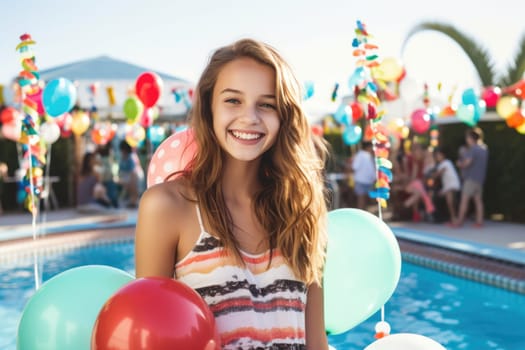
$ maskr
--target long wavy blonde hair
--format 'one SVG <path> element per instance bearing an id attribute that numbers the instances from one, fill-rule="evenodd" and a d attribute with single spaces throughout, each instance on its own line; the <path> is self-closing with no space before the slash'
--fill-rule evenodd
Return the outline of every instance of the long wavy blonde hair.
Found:
<path id="1" fill-rule="evenodd" d="M 326 151 L 322 144 L 314 142 L 310 126 L 301 106 L 302 91 L 291 69 L 275 49 L 264 43 L 249 39 L 243 39 L 215 51 L 203 73 L 196 87 L 190 121 L 199 150 L 192 163 L 192 169 L 188 176 L 196 194 L 202 213 L 214 234 L 218 236 L 224 246 L 232 251 L 242 262 L 233 233 L 233 223 L 222 193 L 221 181 L 224 152 L 218 145 L 217 139 L 213 131 L 212 96 L 219 72 L 227 63 L 242 57 L 249 57 L 274 69 L 276 76 L 276 97 L 277 109 L 281 124 L 275 144 L 262 157 L 259 178 L 262 188 L 255 195 L 253 208 L 258 219 L 268 234 L 268 239 L 271 251 L 278 249 L 296 275 L 307 284 L 314 282 L 321 283 L 321 279 L 325 256 L 326 240 L 326 213 L 325 190 L 322 173 Z"/>

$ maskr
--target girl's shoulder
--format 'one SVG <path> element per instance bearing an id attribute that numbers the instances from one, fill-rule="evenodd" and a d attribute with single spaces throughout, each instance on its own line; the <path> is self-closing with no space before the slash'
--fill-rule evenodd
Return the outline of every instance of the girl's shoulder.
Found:
<path id="1" fill-rule="evenodd" d="M 154 185 L 150 187 L 144 192 L 140 201 L 140 205 L 139 210 L 156 216 L 160 220 L 182 220 L 190 210 L 194 210 L 195 204 L 195 199 L 194 192 L 186 179 L 180 178 L 174 180 Z"/>

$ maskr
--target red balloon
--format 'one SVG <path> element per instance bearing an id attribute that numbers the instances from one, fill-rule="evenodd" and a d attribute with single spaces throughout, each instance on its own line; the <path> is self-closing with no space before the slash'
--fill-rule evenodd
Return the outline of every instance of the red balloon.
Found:
<path id="1" fill-rule="evenodd" d="M 91 350 L 166 350 L 181 349 L 204 350 L 220 350 L 220 343 L 213 315 L 207 304 L 198 293 L 183 283 L 170 278 L 160 277 L 148 277 L 137 279 L 129 283 L 117 291 L 103 306 L 94 325 L 91 340 Z"/>
<path id="2" fill-rule="evenodd" d="M 5 107 L 7 108 L 3 109 L 0 115 L 0 120 L 2 124 L 10 124 L 16 122 L 17 120 L 21 120 L 21 118 L 20 114 L 18 110 L 12 107 Z"/>
<path id="3" fill-rule="evenodd" d="M 135 88 L 135 92 L 138 97 L 145 107 L 152 107 L 156 104 L 160 97 L 162 92 L 163 86 L 162 80 L 159 76 L 154 73 L 150 72 L 145 72 L 138 77 L 136 81 Z"/>
<path id="4" fill-rule="evenodd" d="M 431 119 L 430 116 L 425 109 L 418 109 L 414 111 L 413 112 L 411 116 L 411 125 L 413 130 L 417 133 L 422 134 L 428 131 L 430 127 L 431 123 Z"/>
<path id="5" fill-rule="evenodd" d="M 176 132 L 163 141 L 155 151 L 149 164 L 147 175 L 147 187 L 166 181 L 169 177 L 179 171 L 183 171 L 194 157 L 197 150 L 197 146 L 195 142 L 192 129 L 185 130 Z M 168 179 L 176 179 L 175 175 Z"/>
<path id="6" fill-rule="evenodd" d="M 487 109 L 488 108 L 495 108 L 499 99 L 501 95 L 501 90 L 499 87 L 489 86 L 484 89 L 481 95 L 481 99 L 485 101 Z"/>

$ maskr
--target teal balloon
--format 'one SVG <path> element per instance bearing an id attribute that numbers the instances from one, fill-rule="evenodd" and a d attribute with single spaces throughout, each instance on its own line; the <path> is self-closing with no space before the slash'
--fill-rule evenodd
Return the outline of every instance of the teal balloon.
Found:
<path id="1" fill-rule="evenodd" d="M 57 117 L 71 110 L 75 105 L 77 97 L 77 90 L 73 83 L 67 79 L 62 78 L 52 80 L 46 84 L 42 94 L 42 100 L 45 111 L 50 117 Z"/>
<path id="2" fill-rule="evenodd" d="M 479 100 L 474 106 L 474 113 L 473 118 L 475 122 L 475 124 L 477 124 L 481 118 L 486 112 L 486 102 L 483 100 Z"/>
<path id="3" fill-rule="evenodd" d="M 470 126 L 475 126 L 477 123 L 475 106 L 471 104 L 461 104 L 463 105 L 459 105 L 456 111 L 456 117 L 461 121 Z"/>
<path id="4" fill-rule="evenodd" d="M 391 229 L 379 218 L 364 210 L 349 208 L 332 210 L 328 214 L 328 239 L 327 254 L 323 280 L 325 327 L 327 334 L 339 334 L 347 331 L 367 319 L 381 308 L 389 299 L 393 293 L 399 281 L 401 269 L 401 257 L 399 245 Z"/>
<path id="5" fill-rule="evenodd" d="M 462 104 L 467 105 L 471 104 L 472 105 L 476 105 L 478 102 L 478 95 L 476 91 L 472 88 L 467 88 L 462 94 Z"/>
<path id="6" fill-rule="evenodd" d="M 348 125 L 344 130 L 342 134 L 343 141 L 345 144 L 350 146 L 356 144 L 361 140 L 362 136 L 362 130 L 360 126 L 356 125 Z"/>
<path id="7" fill-rule="evenodd" d="M 99 313 L 106 301 L 123 286 L 132 281 L 134 277 L 126 272 L 109 266 L 97 265 L 88 265 L 67 270 L 51 278 L 38 289 L 25 306 L 19 323 L 17 337 L 17 350 L 89 350 L 90 346 L 92 330 Z"/>

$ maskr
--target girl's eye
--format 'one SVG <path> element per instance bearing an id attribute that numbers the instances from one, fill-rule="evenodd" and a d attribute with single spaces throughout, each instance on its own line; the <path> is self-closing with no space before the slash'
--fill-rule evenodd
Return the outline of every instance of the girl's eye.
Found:
<path id="1" fill-rule="evenodd" d="M 276 106 L 272 104 L 268 103 L 263 103 L 260 105 L 262 108 L 266 108 L 276 110 Z"/>
<path id="2" fill-rule="evenodd" d="M 238 99 L 234 98 L 229 98 L 231 99 L 226 99 L 225 102 L 228 103 L 237 104 L 241 102 Z"/>

